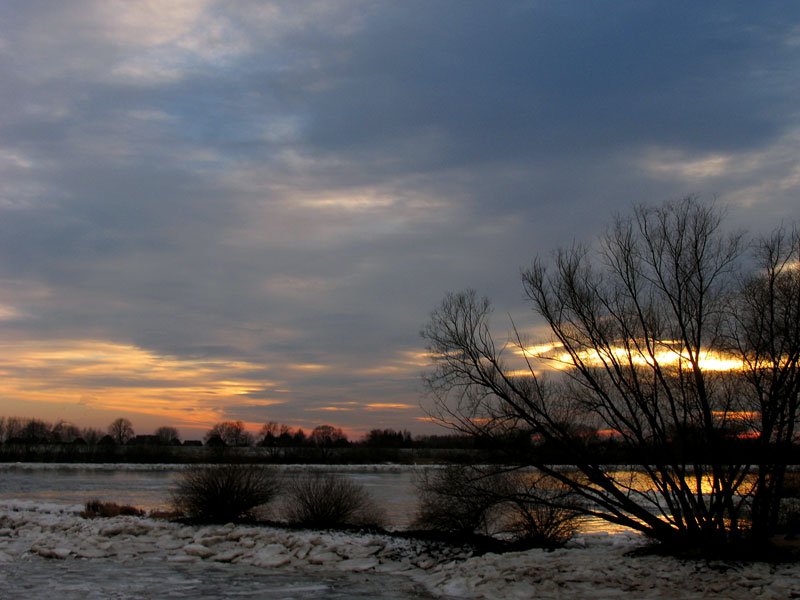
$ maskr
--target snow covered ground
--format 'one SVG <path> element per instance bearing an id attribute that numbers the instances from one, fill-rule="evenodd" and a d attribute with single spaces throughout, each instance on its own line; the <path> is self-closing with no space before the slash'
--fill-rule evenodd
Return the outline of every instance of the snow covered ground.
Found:
<path id="1" fill-rule="evenodd" d="M 287 530 L 244 526 L 188 526 L 136 517 L 88 520 L 79 516 L 80 507 L 16 501 L 0 503 L 0 597 L 5 598 L 193 598 L 414 598 L 663 598 L 772 598 L 777 599 L 800 598 L 800 569 L 795 565 L 698 563 L 654 556 L 632 557 L 624 555 L 641 541 L 634 535 L 583 535 L 568 549 L 550 552 L 536 550 L 500 555 L 469 556 L 461 551 L 429 550 L 421 543 L 387 536 Z"/>

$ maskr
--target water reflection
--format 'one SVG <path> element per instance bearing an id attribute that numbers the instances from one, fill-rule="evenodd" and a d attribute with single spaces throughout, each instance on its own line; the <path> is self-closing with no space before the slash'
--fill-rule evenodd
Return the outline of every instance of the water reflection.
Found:
<path id="1" fill-rule="evenodd" d="M 23 500 L 68 505 L 82 505 L 90 499 L 133 505 L 148 510 L 163 510 L 169 507 L 171 490 L 181 470 L 180 466 L 118 465 L 0 465 L 0 500 Z M 400 529 L 407 528 L 413 520 L 417 505 L 417 496 L 414 484 L 418 469 L 402 467 L 365 467 L 338 468 L 325 469 L 338 472 L 366 488 L 384 510 L 390 527 Z M 614 478 L 640 491 L 653 491 L 652 483 L 644 474 L 633 471 L 620 470 L 613 473 Z M 585 518 L 582 523 L 581 531 L 596 533 L 617 533 L 625 529 L 596 518 Z M 278 467 L 285 477 L 295 477 L 304 471 L 306 467 Z"/>

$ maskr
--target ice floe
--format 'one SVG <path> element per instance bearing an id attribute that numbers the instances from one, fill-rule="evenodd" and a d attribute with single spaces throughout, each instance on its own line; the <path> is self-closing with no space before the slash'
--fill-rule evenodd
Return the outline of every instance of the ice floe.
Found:
<path id="1" fill-rule="evenodd" d="M 450 598 L 612 598 L 624 595 L 635 598 L 719 598 L 800 598 L 800 570 L 797 565 L 743 564 L 691 562 L 657 556 L 627 556 L 628 552 L 643 542 L 637 535 L 582 535 L 568 548 L 550 552 L 542 550 L 473 556 L 464 550 L 433 548 L 423 542 L 379 534 L 307 531 L 229 524 L 223 525 L 191 526 L 139 517 L 120 517 L 109 519 L 84 519 L 78 515 L 80 508 L 55 505 L 32 505 L 27 502 L 0 502 L 0 571 L 16 563 L 35 560 L 60 561 L 136 561 L 146 574 L 147 564 L 244 565 L 258 572 L 318 574 L 349 573 L 376 580 L 376 591 L 392 598 L 392 589 L 381 590 L 381 576 L 404 576 L 434 596 Z"/>

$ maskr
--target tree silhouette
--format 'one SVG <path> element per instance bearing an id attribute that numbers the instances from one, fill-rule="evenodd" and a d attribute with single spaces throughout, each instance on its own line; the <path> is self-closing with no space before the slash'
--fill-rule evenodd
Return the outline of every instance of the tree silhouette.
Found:
<path id="1" fill-rule="evenodd" d="M 108 434 L 113 439 L 115 443 L 121 445 L 126 444 L 129 440 L 133 438 L 135 434 L 131 421 L 126 418 L 117 418 L 108 426 Z"/>
<path id="2" fill-rule="evenodd" d="M 558 480 L 584 500 L 584 512 L 664 541 L 711 546 L 738 538 L 749 527 L 761 539 L 769 536 L 780 494 L 780 464 L 761 459 L 758 485 L 751 489 L 750 462 L 729 452 L 744 419 L 749 417 L 748 434 L 759 440 L 765 453 L 777 442 L 788 442 L 798 419 L 798 382 L 800 270 L 797 236 L 782 233 L 757 243 L 757 264 L 748 277 L 741 276 L 742 235 L 724 233 L 720 211 L 691 197 L 654 208 L 637 207 L 629 217 L 618 217 L 596 248 L 577 246 L 558 252 L 551 263 L 538 259 L 523 274 L 524 290 L 536 314 L 549 326 L 552 336 L 546 347 L 534 348 L 515 328 L 507 343 L 497 344 L 489 328 L 491 304 L 472 291 L 447 295 L 423 331 L 435 365 L 425 380 L 432 399 L 431 415 L 441 423 L 477 437 L 503 438 L 516 431 L 558 447 L 574 469 L 564 470 L 537 462 L 534 455 L 517 459 Z M 592 446 L 574 434 L 580 430 L 612 431 L 629 456 L 637 457 L 637 477 L 599 463 Z M 781 315 L 772 328 L 757 317 L 765 313 Z M 688 454 L 676 441 L 690 438 L 698 450 Z M 751 505 L 766 514 L 751 521 L 745 519 Z M 510 351 L 522 362 L 522 369 L 507 366 Z"/>

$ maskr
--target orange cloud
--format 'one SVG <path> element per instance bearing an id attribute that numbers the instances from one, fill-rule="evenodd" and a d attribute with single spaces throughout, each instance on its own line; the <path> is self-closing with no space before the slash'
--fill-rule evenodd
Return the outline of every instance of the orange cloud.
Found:
<path id="1" fill-rule="evenodd" d="M 359 375 L 367 377 L 384 376 L 393 376 L 404 375 L 417 377 L 420 370 L 430 365 L 431 361 L 431 357 L 428 352 L 424 352 L 408 350 L 404 350 L 395 353 L 393 357 L 384 364 L 374 366 L 358 368 L 355 372 Z"/>
<path id="2" fill-rule="evenodd" d="M 159 416 L 179 426 L 207 425 L 223 417 L 224 407 L 230 404 L 268 406 L 285 402 L 281 400 L 253 397 L 271 384 L 254 375 L 259 366 L 245 362 L 220 359 L 185 359 L 155 353 L 133 345 L 94 340 L 60 340 L 56 341 L 26 341 L 0 344 L 0 396 L 17 401 L 40 403 L 74 403 L 90 408 L 123 413 Z"/>
<path id="3" fill-rule="evenodd" d="M 315 363 L 295 363 L 286 366 L 289 369 L 303 371 L 323 371 L 331 368 L 327 365 Z"/>

